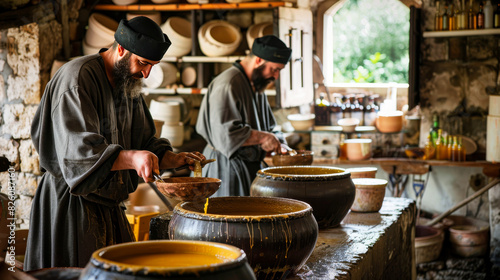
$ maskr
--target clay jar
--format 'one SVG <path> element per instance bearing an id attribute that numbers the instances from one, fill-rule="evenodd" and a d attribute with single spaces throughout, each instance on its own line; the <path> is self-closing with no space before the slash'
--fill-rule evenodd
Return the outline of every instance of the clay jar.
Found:
<path id="1" fill-rule="evenodd" d="M 200 279 L 223 280 L 243 279 L 247 280 L 256 279 L 248 263 L 245 253 L 240 249 L 230 245 L 213 242 L 159 240 L 157 241 L 146 241 L 125 243 L 109 246 L 95 251 L 81 275 L 81 280 L 99 280 L 118 279 L 131 280 L 167 279 L 189 280 Z"/>
<path id="2" fill-rule="evenodd" d="M 355 168 L 350 168 L 346 169 L 346 171 L 351 173 L 351 179 L 360 178 L 374 178 L 376 177 L 377 169 L 376 167 L 357 167 Z"/>
<path id="3" fill-rule="evenodd" d="M 286 166 L 307 165 L 311 165 L 313 161 L 313 154 L 315 154 L 311 151 L 299 150 L 296 155 L 290 155 L 289 153 L 285 154 L 277 154 L 273 152 L 272 155 L 272 161 L 274 166 Z"/>
<path id="4" fill-rule="evenodd" d="M 443 243 L 444 238 L 444 234 L 442 230 L 433 227 L 417 225 L 415 229 L 415 260 L 416 264 L 433 261 L 437 259 L 440 255 Z"/>
<path id="5" fill-rule="evenodd" d="M 380 210 L 382 206 L 385 193 L 385 188 L 388 182 L 388 181 L 383 179 L 367 178 L 356 178 L 352 180 L 356 189 L 356 193 L 354 201 L 352 205 L 351 210 L 357 212 L 376 212 Z"/>
<path id="6" fill-rule="evenodd" d="M 285 279 L 288 274 L 297 272 L 306 261 L 314 249 L 318 234 L 318 226 L 312 214 L 312 207 L 306 203 L 296 200 L 284 198 L 260 197 L 217 197 L 208 199 L 207 211 L 205 215 L 205 203 L 187 202 L 176 205 L 169 226 L 169 236 L 171 240 L 204 240 L 229 244 L 243 249 L 247 256 L 249 263 L 258 279 Z M 234 279 L 242 279 L 238 277 Z"/>
<path id="7" fill-rule="evenodd" d="M 280 197 L 284 197 L 301 200 L 311 205 L 313 209 L 313 213 L 318 223 L 319 228 L 324 229 L 338 226 L 347 214 L 353 202 L 355 195 L 355 187 L 350 178 L 350 174 L 343 169 L 334 167 L 320 166 L 285 166 L 283 167 L 270 167 L 259 170 L 251 186 L 250 192 L 251 196 Z"/>

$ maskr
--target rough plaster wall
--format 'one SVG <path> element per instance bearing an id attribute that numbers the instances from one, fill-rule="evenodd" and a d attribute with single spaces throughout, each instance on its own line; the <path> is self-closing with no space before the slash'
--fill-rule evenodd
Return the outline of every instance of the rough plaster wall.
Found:
<path id="1" fill-rule="evenodd" d="M 43 23 L 33 23 L 18 27 L 0 31 L 0 155 L 7 157 L 15 169 L 15 181 L 17 198 L 15 202 L 16 208 L 16 221 L 20 228 L 27 228 L 29 220 L 32 199 L 35 193 L 38 184 L 40 172 L 38 157 L 30 137 L 31 123 L 39 103 L 45 86 L 49 79 L 52 62 L 62 49 L 61 27 L 56 20 Z M 6 192 L 10 176 L 9 172 L 1 172 L 0 177 L 0 192 Z"/>

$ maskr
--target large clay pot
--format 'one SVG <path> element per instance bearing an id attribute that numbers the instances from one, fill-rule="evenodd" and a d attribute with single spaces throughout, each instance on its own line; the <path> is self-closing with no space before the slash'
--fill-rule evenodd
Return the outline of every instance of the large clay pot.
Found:
<path id="1" fill-rule="evenodd" d="M 125 243 L 106 247 L 95 251 L 81 275 L 81 280 L 107 280 L 112 279 L 135 280 L 165 279 L 190 280 L 200 279 L 213 280 L 231 280 L 236 279 L 253 280 L 255 276 L 248 263 L 244 252 L 240 249 L 230 245 L 213 242 L 160 240 L 162 241 L 146 241 Z"/>
<path id="2" fill-rule="evenodd" d="M 257 176 L 252 183 L 250 192 L 251 196 L 284 197 L 301 200 L 311 205 L 313 209 L 313 214 L 317 221 L 320 228 L 337 227 L 347 214 L 354 200 L 356 189 L 350 177 L 350 173 L 341 168 L 322 166 L 286 166 L 284 167 L 271 167 L 262 169 L 258 171 Z"/>
<path id="3" fill-rule="evenodd" d="M 177 205 L 169 225 L 169 237 L 173 240 L 202 240 L 226 243 L 243 249 L 258 279 L 283 279 L 291 273 L 297 272 L 306 261 L 314 249 L 318 234 L 318 226 L 312 214 L 312 207 L 305 202 L 284 198 L 256 197 L 217 197 L 208 199 L 207 212 L 203 211 L 205 207 L 204 203 L 186 202 Z"/>

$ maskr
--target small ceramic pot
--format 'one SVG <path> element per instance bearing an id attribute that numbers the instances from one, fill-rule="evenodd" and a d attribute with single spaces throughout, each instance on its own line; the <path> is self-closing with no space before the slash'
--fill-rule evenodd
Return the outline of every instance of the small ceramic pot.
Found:
<path id="1" fill-rule="evenodd" d="M 169 17 L 165 23 L 161 25 L 162 31 L 168 36 L 172 43 L 173 44 L 169 47 L 164 56 L 167 57 L 180 57 L 186 55 L 191 52 L 192 45 L 191 28 L 191 23 L 187 19 L 180 17 Z"/>
<path id="2" fill-rule="evenodd" d="M 379 131 L 385 133 L 393 133 L 401 131 L 403 127 L 403 112 L 401 111 L 395 111 L 391 112 L 379 113 L 376 120 L 376 126 Z"/>
<path id="3" fill-rule="evenodd" d="M 385 195 L 385 189 L 387 185 L 388 181 L 383 179 L 365 178 L 357 178 L 352 180 L 354 184 L 356 189 L 356 193 L 354 201 L 351 207 L 351 210 L 357 212 L 376 212 L 380 210 L 382 206 Z"/>
<path id="4" fill-rule="evenodd" d="M 450 241 L 452 245 L 452 252 L 460 256 L 465 257 L 477 257 L 484 256 L 488 252 L 489 236 L 489 227 L 484 227 L 472 225 L 457 225 L 449 228 L 450 236 Z"/>
<path id="5" fill-rule="evenodd" d="M 312 129 L 314 125 L 315 118 L 315 114 L 292 114 L 287 116 L 287 118 L 290 122 L 292 126 L 295 130 L 302 131 L 307 131 Z"/>
<path id="6" fill-rule="evenodd" d="M 356 168 L 349 168 L 345 170 L 350 173 L 351 173 L 351 179 L 360 178 L 374 178 L 376 177 L 377 169 L 376 167 L 358 167 Z"/>
<path id="7" fill-rule="evenodd" d="M 423 226 L 417 225 L 415 229 L 415 260 L 416 264 L 433 261 L 437 259 L 441 253 L 444 238 L 444 234 L 442 230 L 433 227 Z"/>
<path id="8" fill-rule="evenodd" d="M 342 127 L 343 132 L 350 133 L 355 132 L 355 128 L 356 128 L 360 121 L 358 119 L 354 118 L 347 118 L 345 119 L 341 119 L 337 121 L 338 125 Z"/>
<path id="9" fill-rule="evenodd" d="M 346 146 L 346 155 L 348 160 L 356 161 L 359 160 L 365 160 L 371 158 L 371 146 L 372 140 L 370 139 L 348 139 L 344 141 L 344 142 Z"/>

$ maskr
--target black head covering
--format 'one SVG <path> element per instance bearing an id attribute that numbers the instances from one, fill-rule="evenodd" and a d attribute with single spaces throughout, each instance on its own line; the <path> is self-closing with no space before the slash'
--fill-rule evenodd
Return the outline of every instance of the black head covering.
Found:
<path id="1" fill-rule="evenodd" d="M 290 59 L 292 50 L 285 45 L 284 42 L 277 37 L 273 35 L 268 35 L 255 39 L 252 48 L 252 53 L 257 56 L 265 60 L 277 63 L 286 64 Z"/>
<path id="2" fill-rule="evenodd" d="M 143 16 L 138 16 L 128 21 L 124 19 L 121 20 L 114 36 L 116 41 L 127 50 L 141 57 L 155 61 L 160 61 L 171 44 L 171 42 L 167 36 L 155 22 L 148 18 Z"/>

